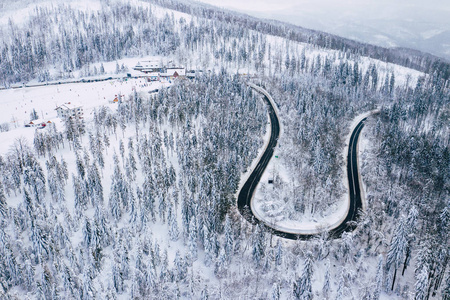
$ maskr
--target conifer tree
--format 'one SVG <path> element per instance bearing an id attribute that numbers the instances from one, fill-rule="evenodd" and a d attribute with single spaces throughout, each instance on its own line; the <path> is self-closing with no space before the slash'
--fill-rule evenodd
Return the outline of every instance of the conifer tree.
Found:
<path id="1" fill-rule="evenodd" d="M 345 299 L 344 296 L 344 291 L 345 287 L 344 283 L 344 279 L 342 275 L 342 273 L 339 277 L 339 282 L 336 294 L 335 300 L 341 300 Z"/>
<path id="2" fill-rule="evenodd" d="M 253 235 L 253 241 L 254 239 L 253 246 L 252 254 L 253 260 L 257 266 L 260 266 L 261 264 L 262 259 L 264 258 L 265 254 L 266 247 L 265 234 L 260 225 L 257 225 L 255 231 Z"/>
<path id="3" fill-rule="evenodd" d="M 373 293 L 373 298 L 374 300 L 378 300 L 380 296 L 381 290 L 382 292 L 383 278 L 383 258 L 381 254 L 379 257 L 376 275 L 375 280 L 375 285 Z"/>
<path id="4" fill-rule="evenodd" d="M 83 231 L 83 239 L 84 245 L 87 249 L 88 248 L 91 246 L 92 238 L 93 237 L 91 225 L 88 219 L 85 216 L 84 220 Z"/>
<path id="5" fill-rule="evenodd" d="M 324 282 L 322 290 L 322 295 L 325 299 L 329 299 L 329 295 L 331 290 L 330 283 L 330 275 L 329 268 L 330 264 L 329 261 L 327 261 L 325 274 L 324 278 Z"/>
<path id="6" fill-rule="evenodd" d="M 231 223 L 229 216 L 227 214 L 225 221 L 225 226 L 224 231 L 225 239 L 224 248 L 227 262 L 230 262 L 232 257 L 233 251 L 233 234 L 232 230 Z"/>
<path id="7" fill-rule="evenodd" d="M 224 249 L 221 249 L 218 257 L 215 264 L 215 268 L 214 271 L 215 275 L 219 277 L 220 278 L 224 277 L 226 274 L 228 266 L 227 258 Z"/>
<path id="8" fill-rule="evenodd" d="M 313 296 L 312 291 L 312 286 L 311 279 L 312 281 L 313 268 L 312 255 L 309 251 L 305 257 L 305 264 L 301 275 L 298 279 L 294 284 L 294 288 L 293 292 L 296 299 L 311 300 Z"/>
<path id="9" fill-rule="evenodd" d="M 394 275 L 393 273 L 392 283 L 388 282 L 387 284 L 391 284 L 391 289 L 393 291 L 396 278 L 398 268 L 403 261 L 406 254 L 407 242 L 407 231 L 405 222 L 405 218 L 401 218 L 399 224 L 395 230 L 387 256 L 386 261 L 386 268 L 388 273 L 392 272 L 393 269 Z"/>
<path id="10" fill-rule="evenodd" d="M 272 286 L 271 296 L 271 300 L 279 300 L 281 296 L 280 286 L 279 282 L 274 282 Z"/>
<path id="11" fill-rule="evenodd" d="M 422 300 L 427 299 L 428 283 L 428 270 L 427 266 L 424 266 L 418 274 L 416 274 L 415 292 L 415 300 Z"/>
<path id="12" fill-rule="evenodd" d="M 4 191 L 3 184 L 0 180 L 0 216 L 2 220 L 5 220 L 7 215 L 7 208 L 6 197 Z M 1 223 L 0 221 L 0 227 L 1 225 L 2 221 Z"/>
<path id="13" fill-rule="evenodd" d="M 188 242 L 190 257 L 192 261 L 196 261 L 198 257 L 198 253 L 197 236 L 197 228 L 195 222 L 195 218 L 192 218 L 190 223 L 189 240 Z"/>
<path id="14" fill-rule="evenodd" d="M 283 262 L 283 258 L 284 254 L 283 246 L 280 238 L 279 240 L 278 238 L 276 246 L 275 258 L 275 262 L 276 266 L 281 266 Z"/>

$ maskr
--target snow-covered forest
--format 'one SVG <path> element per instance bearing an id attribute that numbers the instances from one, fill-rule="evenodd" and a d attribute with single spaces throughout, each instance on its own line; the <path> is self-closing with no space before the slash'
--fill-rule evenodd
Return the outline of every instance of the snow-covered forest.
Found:
<path id="1" fill-rule="evenodd" d="M 98 105 L 84 121 L 67 118 L 60 127 L 51 124 L 43 130 L 36 129 L 32 140 L 20 136 L 0 154 L 0 299 L 400 299 L 450 299 L 448 236 L 450 216 L 450 121 L 449 64 L 429 55 L 370 46 L 280 23 L 268 22 L 202 5 L 173 1 L 99 1 L 88 9 L 71 2 L 61 5 L 43 5 L 29 10 L 29 17 L 15 24 L 13 17 L 0 30 L 0 84 L 7 88 L 17 83 L 54 81 L 70 78 L 81 69 L 86 76 L 104 73 L 100 66 L 129 57 L 162 56 L 189 68 L 206 70 L 194 79 L 176 79 L 171 86 L 156 93 L 132 92 L 114 107 Z M 368 118 L 361 139 L 359 162 L 367 203 L 354 232 L 344 233 L 341 239 L 329 239 L 326 232 L 309 241 L 287 241 L 247 222 L 236 209 L 236 195 L 245 174 L 263 147 L 268 121 L 267 110 L 260 96 L 245 84 L 251 80 L 266 87 L 277 104 L 283 129 L 276 152 L 288 176 L 275 176 L 273 185 L 261 183 L 258 193 L 268 215 L 299 221 L 310 218 L 326 218 L 346 196 L 343 148 L 354 116 L 378 107 L 380 114 Z M 4 124 L 0 135 L 16 130 Z"/>

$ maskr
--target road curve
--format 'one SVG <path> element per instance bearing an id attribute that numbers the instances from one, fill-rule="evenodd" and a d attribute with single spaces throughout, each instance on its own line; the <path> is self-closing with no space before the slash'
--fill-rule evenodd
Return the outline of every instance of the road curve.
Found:
<path id="1" fill-rule="evenodd" d="M 296 240 L 307 240 L 312 238 L 318 234 L 300 234 L 276 229 L 255 217 L 252 210 L 252 198 L 259 182 L 269 162 L 272 157 L 279 138 L 280 130 L 280 125 L 274 105 L 270 100 L 266 91 L 260 87 L 250 84 L 248 85 L 262 94 L 268 109 L 271 126 L 271 134 L 269 142 L 260 159 L 256 166 L 239 192 L 237 202 L 239 211 L 246 220 L 253 224 L 259 224 L 271 233 L 284 238 Z M 349 197 L 350 205 L 346 216 L 338 225 L 328 230 L 329 238 L 340 238 L 343 232 L 351 231 L 355 229 L 358 218 L 358 213 L 362 208 L 361 188 L 359 179 L 357 154 L 358 150 L 358 140 L 360 133 L 364 126 L 365 117 L 357 125 L 353 131 L 350 138 L 347 157 L 347 172 L 349 191 Z"/>

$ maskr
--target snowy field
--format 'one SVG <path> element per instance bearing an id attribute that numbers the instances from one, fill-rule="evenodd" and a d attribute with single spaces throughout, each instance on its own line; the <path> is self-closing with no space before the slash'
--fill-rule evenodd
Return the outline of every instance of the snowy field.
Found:
<path id="1" fill-rule="evenodd" d="M 0 155 L 5 154 L 13 143 L 18 137 L 24 137 L 32 144 L 35 130 L 46 130 L 26 127 L 24 126 L 30 122 L 30 114 L 34 108 L 40 119 L 53 122 L 58 126 L 62 122 L 57 116 L 55 108 L 59 105 L 69 102 L 73 104 L 82 106 L 84 111 L 84 118 L 87 123 L 91 120 L 93 111 L 96 107 L 105 106 L 115 109 L 118 105 L 110 103 L 117 95 L 124 95 L 125 99 L 133 92 L 146 92 L 161 88 L 170 86 L 171 82 L 148 82 L 143 78 L 137 79 L 120 80 L 120 79 L 99 82 L 87 83 L 74 83 L 49 86 L 33 87 L 14 89 L 0 90 L 0 113 L 1 123 L 9 123 L 10 131 L 4 132 L 0 132 L 0 139 L 2 142 L 0 148 Z M 61 126 L 58 130 L 64 130 Z"/>

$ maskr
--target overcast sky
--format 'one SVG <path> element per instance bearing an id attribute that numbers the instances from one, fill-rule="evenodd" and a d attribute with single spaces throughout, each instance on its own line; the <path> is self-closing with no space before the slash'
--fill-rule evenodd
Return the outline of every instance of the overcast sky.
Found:
<path id="1" fill-rule="evenodd" d="M 321 30 L 354 39 L 388 47 L 403 46 L 417 49 L 432 53 L 450 59 L 450 0 L 316 0 L 197 0 L 202 2 L 233 10 L 244 12 L 255 16 L 281 20 L 308 28 Z"/>

